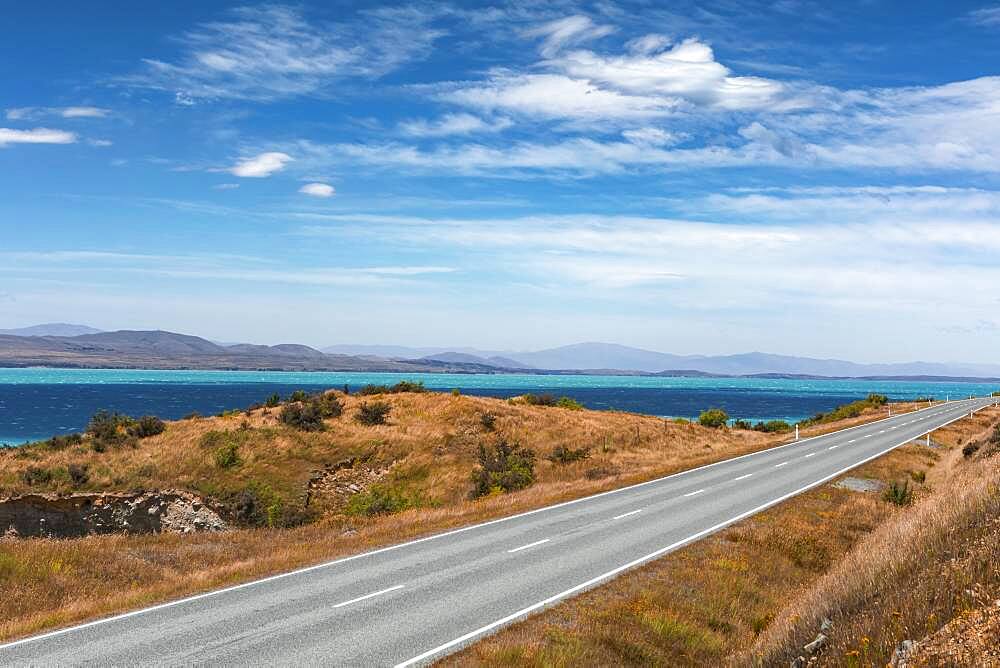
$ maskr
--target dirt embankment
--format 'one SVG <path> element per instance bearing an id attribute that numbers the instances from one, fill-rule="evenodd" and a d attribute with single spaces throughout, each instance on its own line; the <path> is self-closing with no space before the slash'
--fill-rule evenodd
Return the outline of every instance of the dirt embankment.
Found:
<path id="1" fill-rule="evenodd" d="M 180 491 L 162 491 L 133 494 L 115 493 L 108 494 L 86 493 L 65 495 L 47 494 L 27 494 L 0 500 L 0 534 L 9 537 L 47 537 L 56 538 L 79 537 L 91 534 L 125 533 L 134 534 L 167 532 L 174 533 L 189 533 L 193 531 L 221 531 L 229 528 L 216 509 L 211 508 L 198 496 Z"/>

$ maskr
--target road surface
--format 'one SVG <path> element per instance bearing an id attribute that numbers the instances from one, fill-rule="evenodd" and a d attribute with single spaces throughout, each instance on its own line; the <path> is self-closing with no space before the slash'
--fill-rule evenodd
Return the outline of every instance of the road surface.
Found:
<path id="1" fill-rule="evenodd" d="M 0 665 L 315 665 L 362 666 L 423 665 L 496 629 L 822 483 L 996 400 L 979 399 L 944 404 L 702 467 L 649 482 L 457 530 L 127 614 L 0 645 Z"/>

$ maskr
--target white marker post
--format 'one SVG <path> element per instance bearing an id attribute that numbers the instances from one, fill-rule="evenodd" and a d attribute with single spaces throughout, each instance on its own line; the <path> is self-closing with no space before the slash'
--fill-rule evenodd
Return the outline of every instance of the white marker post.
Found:
<path id="1" fill-rule="evenodd" d="M 795 440 L 798 441 L 799 439 L 799 426 L 797 423 L 795 426 Z"/>

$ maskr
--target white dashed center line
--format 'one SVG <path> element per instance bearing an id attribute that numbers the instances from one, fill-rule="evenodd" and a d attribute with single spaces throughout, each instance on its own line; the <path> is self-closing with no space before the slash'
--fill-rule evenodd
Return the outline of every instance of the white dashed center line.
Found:
<path id="1" fill-rule="evenodd" d="M 749 473 L 738 477 L 733 480 L 735 481 L 739 481 L 750 477 L 754 474 L 750 473 Z"/>
<path id="2" fill-rule="evenodd" d="M 834 445 L 830 446 L 829 446 L 828 450 L 833 450 L 839 447 L 840 446 Z"/>
<path id="3" fill-rule="evenodd" d="M 683 495 L 685 497 L 690 497 L 701 493 L 705 491 L 704 489 L 700 489 Z"/>
<path id="4" fill-rule="evenodd" d="M 544 539 L 525 545 L 511 549 L 506 552 L 513 553 L 546 543 L 550 541 L 550 539 Z"/>
<path id="5" fill-rule="evenodd" d="M 636 510 L 632 511 L 613 517 L 615 520 L 630 516 L 641 512 L 641 508 Z"/>
<path id="6" fill-rule="evenodd" d="M 786 465 L 790 462 L 786 461 L 775 465 L 775 468 L 781 467 Z"/>
<path id="7" fill-rule="evenodd" d="M 808 458 L 813 456 L 818 453 L 813 452 L 805 455 L 804 458 Z"/>
<path id="8" fill-rule="evenodd" d="M 383 594 L 403 588 L 403 585 L 399 585 L 392 587 L 362 596 L 340 603 L 334 605 L 333 608 L 338 608 L 342 607 L 378 596 Z"/>

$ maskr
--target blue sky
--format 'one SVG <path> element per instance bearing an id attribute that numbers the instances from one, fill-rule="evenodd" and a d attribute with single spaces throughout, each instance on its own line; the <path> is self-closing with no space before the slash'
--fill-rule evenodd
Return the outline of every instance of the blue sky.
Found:
<path id="1" fill-rule="evenodd" d="M 680 353 L 726 353 L 752 350 L 882 361 L 911 359 L 996 361 L 1000 317 L 1000 4 L 953 2 L 779 2 L 613 2 L 356 4 L 102 3 L 14 3 L 0 32 L 0 328 L 64 320 L 106 328 L 166 328 L 228 341 L 457 345 L 519 350 L 597 339 Z"/>

